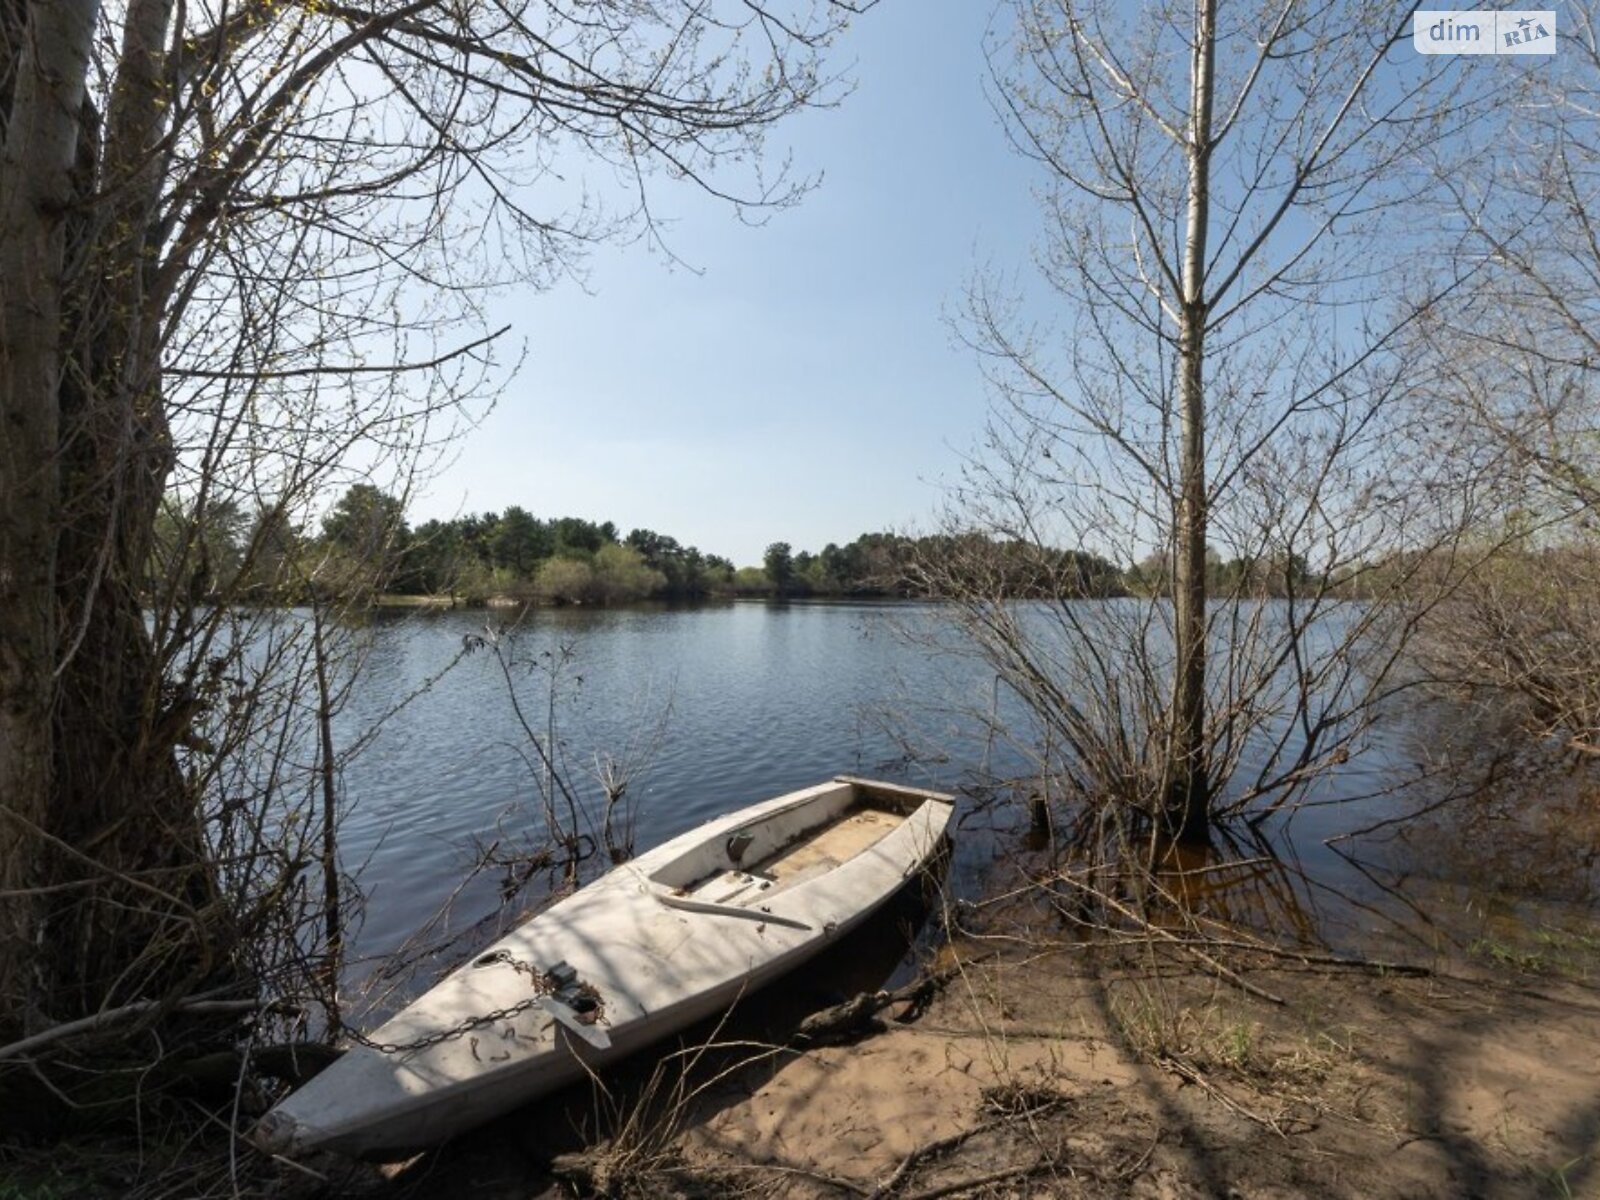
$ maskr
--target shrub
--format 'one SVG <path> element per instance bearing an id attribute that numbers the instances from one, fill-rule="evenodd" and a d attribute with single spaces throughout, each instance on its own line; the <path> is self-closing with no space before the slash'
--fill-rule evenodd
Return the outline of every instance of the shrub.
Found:
<path id="1" fill-rule="evenodd" d="M 594 571 L 587 562 L 570 558 L 553 558 L 542 564 L 538 570 L 535 582 L 535 593 L 540 600 L 557 604 L 590 602 L 595 598 L 597 590 Z"/>

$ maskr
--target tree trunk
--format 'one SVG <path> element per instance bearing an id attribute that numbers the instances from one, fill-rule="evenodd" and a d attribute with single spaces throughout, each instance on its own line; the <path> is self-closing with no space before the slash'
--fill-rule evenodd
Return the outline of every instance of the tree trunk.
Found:
<path id="1" fill-rule="evenodd" d="M 0 836 L 0 1030 L 70 1019 L 129 1000 L 160 999 L 212 975 L 210 891 L 199 812 L 174 755 L 196 698 L 172 694 L 142 606 L 153 526 L 172 458 L 160 389 L 162 298 L 152 286 L 156 268 L 155 210 L 165 163 L 160 149 L 169 107 L 161 76 L 173 0 L 131 0 L 103 134 L 84 89 L 98 5 L 94 0 L 40 0 L 7 12 L 6 46 L 16 48 L 8 128 L 0 174 L 0 278 L 4 313 L 0 336 L 0 404 L 10 426 L 0 438 L 0 794 L 7 809 Z"/>
<path id="2" fill-rule="evenodd" d="M 8 114 L 0 163 L 0 411 L 8 416 L 0 437 L 0 806 L 0 1031 L 29 1026 L 36 985 L 36 900 L 24 891 L 39 884 L 35 832 L 48 822 L 53 774 L 52 704 L 58 640 L 55 539 L 60 513 L 59 447 L 67 215 L 74 190 L 75 164 L 89 52 L 98 9 L 97 0 L 37 0 L 25 6 L 6 3 L 0 54 L 0 104 Z"/>
<path id="3" fill-rule="evenodd" d="M 115 198 L 97 206 L 79 234 L 85 267 L 65 301 L 71 370 L 60 385 L 62 510 L 58 533 L 57 599 L 60 617 L 59 683 L 55 706 L 56 762 L 50 833 L 70 850 L 53 855 L 53 878 L 73 886 L 58 893 L 47 918 L 52 1000 L 65 1016 L 111 1004 L 178 993 L 213 974 L 211 895 L 198 800 L 187 788 L 173 749 L 185 735 L 199 700 L 172 687 L 143 611 L 154 524 L 173 458 L 161 391 L 160 337 L 165 305 L 157 287 L 156 208 L 165 167 L 161 147 L 169 104 L 161 73 L 173 0 L 132 0 L 128 7 L 116 81 L 108 102 L 103 145 L 95 154 L 95 128 L 84 122 L 85 158 L 100 161 L 99 187 Z"/>
<path id="4" fill-rule="evenodd" d="M 1178 487 L 1175 508 L 1175 564 L 1173 588 L 1176 651 L 1175 674 L 1166 778 L 1165 813 L 1170 833 L 1184 841 L 1203 841 L 1208 837 L 1210 786 L 1206 749 L 1206 578 L 1207 506 L 1205 373 L 1206 327 L 1210 314 L 1205 275 L 1209 216 L 1215 24 L 1215 0 L 1197 0 L 1192 69 L 1191 125 L 1188 150 L 1188 199 L 1179 332 L 1178 394 L 1180 442 Z"/>

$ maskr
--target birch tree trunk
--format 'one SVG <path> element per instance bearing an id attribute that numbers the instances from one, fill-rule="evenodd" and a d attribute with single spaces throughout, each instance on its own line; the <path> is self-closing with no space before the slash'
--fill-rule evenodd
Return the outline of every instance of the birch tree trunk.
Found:
<path id="1" fill-rule="evenodd" d="M 1492 73 L 1464 71 L 1452 56 L 1397 57 L 1412 14 L 1356 0 L 1223 5 L 1220 0 L 1010 0 L 1011 30 L 991 57 L 994 90 L 1014 146 L 1040 169 L 1043 228 L 1036 279 L 1055 308 L 1038 308 L 1032 288 L 988 273 L 969 290 L 967 331 L 992 388 L 991 423 L 954 496 L 946 533 L 986 535 L 1061 583 L 1057 603 L 1011 615 L 1006 590 L 980 560 L 927 571 L 976 651 L 1014 691 L 1026 715 L 1010 731 L 1049 788 L 1097 818 L 1088 825 L 1204 842 L 1219 821 L 1286 811 L 1313 781 L 1358 754 L 1386 699 L 1407 686 L 1394 667 L 1417 613 L 1446 594 L 1474 488 L 1437 453 L 1409 405 L 1422 355 L 1405 335 L 1467 278 L 1439 256 L 1440 233 L 1416 213 L 1438 199 L 1433 174 L 1468 179 L 1503 108 Z M 1096 607 L 1075 604 L 1081 589 L 1055 566 L 1069 552 L 1128 566 L 1137 602 Z M 1433 560 L 1441 573 L 1417 587 L 1412 564 Z M 1358 612 L 1340 599 L 1359 589 L 1374 602 Z"/>
<path id="2" fill-rule="evenodd" d="M 1180 447 L 1173 583 L 1176 652 L 1170 752 L 1167 757 L 1166 811 L 1169 827 L 1183 841 L 1205 840 L 1209 824 L 1209 766 L 1206 753 L 1206 601 L 1207 494 L 1205 372 L 1206 328 L 1211 315 L 1206 276 L 1210 199 L 1210 169 L 1216 24 L 1214 0 L 1197 0 L 1191 73 L 1191 121 L 1187 151 L 1188 188 L 1178 345 Z"/>

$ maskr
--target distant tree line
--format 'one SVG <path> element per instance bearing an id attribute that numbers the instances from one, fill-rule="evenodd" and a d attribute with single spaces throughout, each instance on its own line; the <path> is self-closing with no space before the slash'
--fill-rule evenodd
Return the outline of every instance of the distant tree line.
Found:
<path id="1" fill-rule="evenodd" d="M 926 567 L 932 562 L 958 563 L 963 576 L 999 597 L 1038 599 L 1064 596 L 1107 597 L 1127 594 L 1122 572 L 1115 564 L 1087 552 L 1041 548 L 1018 541 L 1004 541 L 980 534 L 915 536 L 871 532 L 842 547 L 829 543 L 820 553 L 794 552 L 788 543 L 780 542 L 768 546 L 760 573 L 767 593 L 786 598 L 844 596 L 867 597 L 937 597 L 941 590 Z"/>
<path id="2" fill-rule="evenodd" d="M 252 514 L 210 502 L 202 529 L 194 529 L 184 504 L 169 500 L 161 515 L 151 568 L 151 586 L 171 586 L 180 560 L 189 576 L 177 584 L 196 597 L 240 592 L 261 601 L 296 602 L 311 595 L 367 592 L 407 596 L 446 596 L 466 605 L 495 599 L 556 604 L 609 604 L 643 600 L 690 601 L 714 597 L 819 598 L 915 598 L 937 596 L 954 562 L 970 584 L 1009 598 L 1102 597 L 1156 593 L 1166 567 L 1159 555 L 1127 569 L 1082 550 L 1056 550 L 979 534 L 916 537 L 884 532 L 864 534 L 845 545 L 830 543 L 814 554 L 780 541 L 768 545 L 760 565 L 742 566 L 644 527 L 622 534 L 616 523 L 575 517 L 539 518 L 520 506 L 410 525 L 403 500 L 367 483 L 349 487 L 314 528 L 294 526 L 267 512 Z M 1247 572 L 1283 573 L 1284 563 L 1214 563 L 1220 578 Z M 1305 568 L 1293 562 L 1285 577 L 1292 582 Z M 936 585 L 931 562 L 946 564 Z"/>

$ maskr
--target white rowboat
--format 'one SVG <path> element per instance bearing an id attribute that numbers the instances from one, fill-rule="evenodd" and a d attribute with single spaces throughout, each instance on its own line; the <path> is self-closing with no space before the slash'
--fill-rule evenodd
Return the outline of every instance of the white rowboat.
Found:
<path id="1" fill-rule="evenodd" d="M 889 900 L 936 853 L 952 811 L 951 798 L 938 793 L 842 777 L 712 820 L 615 869 L 529 921 L 450 975 L 264 1116 L 251 1135 L 261 1148 L 290 1155 L 319 1149 L 377 1158 L 433 1145 L 721 1010 L 816 954 Z"/>

